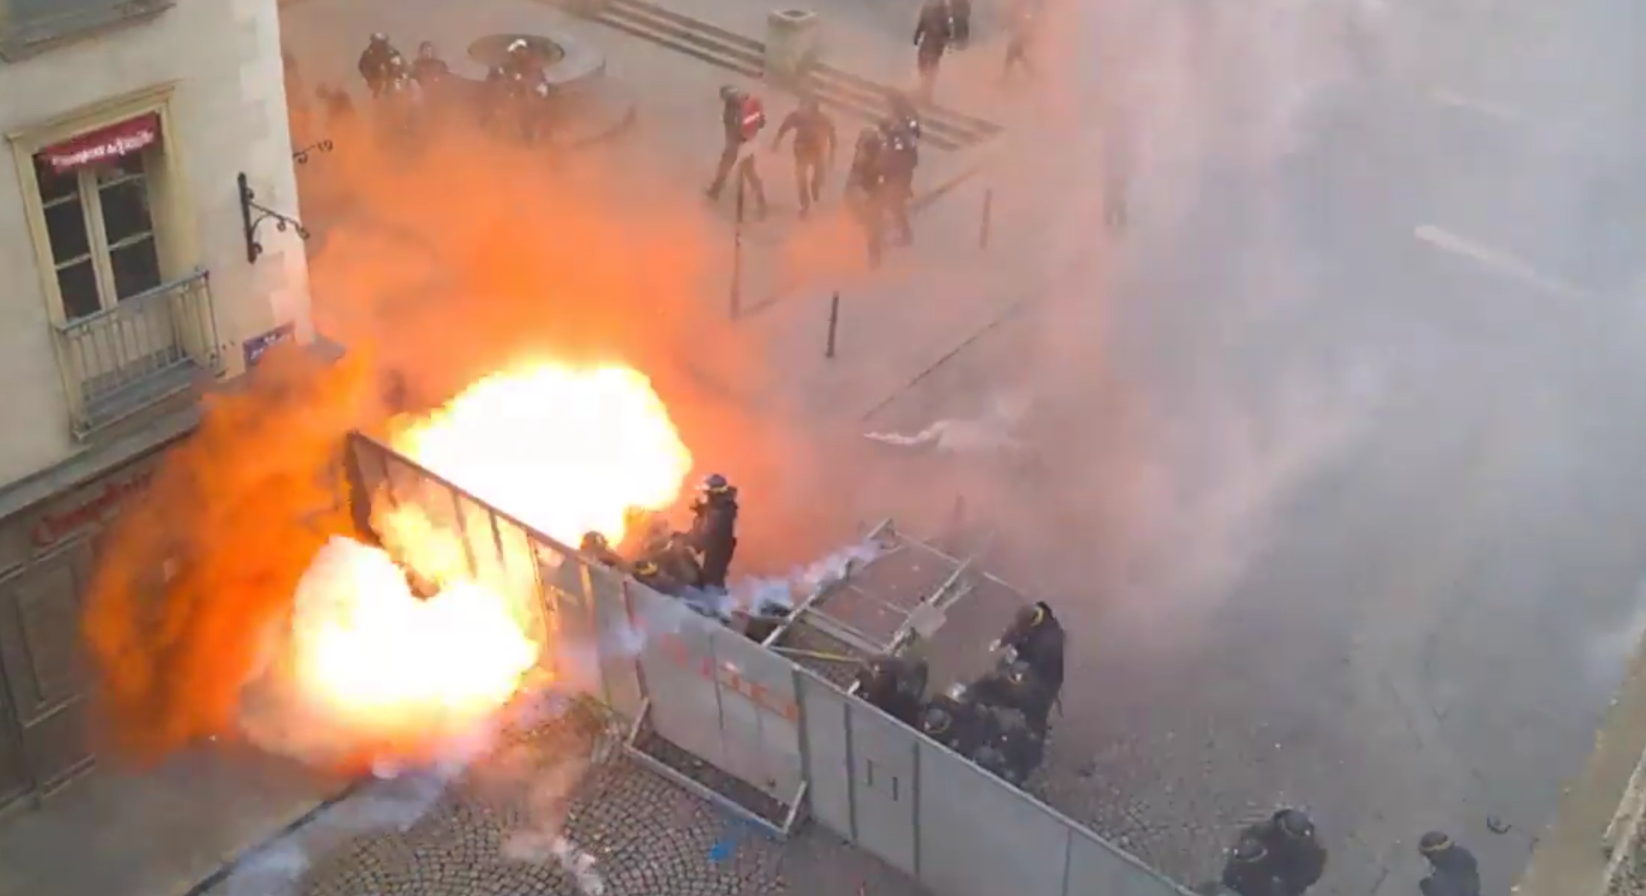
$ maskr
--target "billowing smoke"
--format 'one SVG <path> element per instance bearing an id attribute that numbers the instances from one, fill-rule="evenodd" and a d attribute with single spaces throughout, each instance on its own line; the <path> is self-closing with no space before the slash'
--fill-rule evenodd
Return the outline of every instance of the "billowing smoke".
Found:
<path id="1" fill-rule="evenodd" d="M 868 542 L 839 549 L 819 559 L 792 570 L 786 575 L 770 577 L 749 577 L 730 582 L 728 597 L 732 607 L 758 613 L 764 608 L 792 609 L 807 596 L 842 580 L 853 570 L 873 560 L 883 550 L 876 543 Z"/>

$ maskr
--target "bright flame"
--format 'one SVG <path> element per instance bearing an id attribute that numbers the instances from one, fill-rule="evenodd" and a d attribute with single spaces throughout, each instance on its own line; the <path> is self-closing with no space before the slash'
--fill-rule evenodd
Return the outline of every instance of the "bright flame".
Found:
<path id="1" fill-rule="evenodd" d="M 470 582 L 457 582 L 426 600 L 416 598 L 403 571 L 384 551 L 336 537 L 320 552 L 299 584 L 292 627 L 293 667 L 296 679 L 313 708 L 361 740 L 402 745 L 460 737 L 510 699 L 537 658 L 538 650 L 514 604 L 498 592 Z"/>
<path id="2" fill-rule="evenodd" d="M 539 662 L 543 638 L 533 596 L 535 564 L 524 539 L 494 539 L 479 507 L 458 509 L 445 488 L 429 489 L 428 500 L 411 502 L 398 482 L 396 501 L 374 500 L 372 524 L 392 554 L 339 537 L 318 554 L 298 588 L 289 663 L 306 711 L 359 749 L 416 757 L 427 747 L 460 738 L 489 719 L 521 690 Z M 663 510 L 677 498 L 692 461 L 662 402 L 643 375 L 625 367 L 578 368 L 541 364 L 488 376 L 429 417 L 403 422 L 391 438 L 393 448 L 475 496 L 563 543 L 574 545 L 590 530 L 620 543 L 629 509 Z M 463 532 L 485 532 L 486 552 L 464 543 Z M 421 600 L 408 580 L 409 569 L 422 588 L 439 591 Z"/>
<path id="3" fill-rule="evenodd" d="M 693 462 L 663 404 L 644 375 L 628 367 L 606 366 L 584 369 L 542 363 L 522 370 L 495 374 L 477 382 L 441 410 L 402 429 L 391 437 L 392 447 L 488 503 L 561 542 L 575 546 L 586 532 L 599 532 L 615 544 L 625 535 L 625 514 L 631 507 L 657 511 L 672 504 Z"/>

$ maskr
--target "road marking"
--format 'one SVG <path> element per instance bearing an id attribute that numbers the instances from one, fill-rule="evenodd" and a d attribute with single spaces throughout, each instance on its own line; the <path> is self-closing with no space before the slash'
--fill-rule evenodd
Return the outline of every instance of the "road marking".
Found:
<path id="1" fill-rule="evenodd" d="M 1507 123 L 1516 124 L 1524 124 L 1530 121 L 1530 116 L 1512 108 L 1488 101 L 1472 98 L 1444 88 L 1431 88 L 1427 94 L 1430 101 L 1440 106 L 1468 111 Z"/>
<path id="2" fill-rule="evenodd" d="M 1439 250 L 1471 260 L 1497 275 L 1519 282 L 1551 295 L 1567 299 L 1592 299 L 1592 293 L 1541 273 L 1527 263 L 1508 254 L 1488 247 L 1433 225 L 1421 225 L 1414 229 L 1414 236 L 1419 240 Z"/>

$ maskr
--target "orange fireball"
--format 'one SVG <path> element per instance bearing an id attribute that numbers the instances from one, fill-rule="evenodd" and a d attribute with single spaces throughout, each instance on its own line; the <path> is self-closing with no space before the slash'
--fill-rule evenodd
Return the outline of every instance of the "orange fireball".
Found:
<path id="1" fill-rule="evenodd" d="M 526 685 L 546 646 L 533 588 L 534 557 L 479 558 L 466 546 L 447 491 L 431 489 L 427 494 L 374 502 L 373 523 L 389 552 L 337 538 L 319 554 L 299 587 L 290 640 L 290 662 L 309 724 L 326 725 L 362 750 L 420 758 L 428 746 L 462 737 L 490 719 Z M 399 421 L 389 441 L 396 450 L 468 492 L 551 537 L 573 546 L 590 530 L 619 542 L 629 509 L 661 510 L 675 501 L 693 461 L 664 406 L 644 376 L 630 368 L 540 364 L 487 376 L 428 417 Z M 408 571 L 434 594 L 419 598 L 408 578 Z M 503 549 L 525 554 L 524 541 Z"/>

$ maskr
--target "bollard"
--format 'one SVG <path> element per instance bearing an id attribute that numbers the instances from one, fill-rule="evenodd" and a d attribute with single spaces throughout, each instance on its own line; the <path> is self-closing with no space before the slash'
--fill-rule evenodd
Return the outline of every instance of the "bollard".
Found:
<path id="1" fill-rule="evenodd" d="M 987 249 L 989 244 L 992 219 L 992 187 L 986 189 L 984 198 L 979 243 L 980 249 Z"/>
<path id="2" fill-rule="evenodd" d="M 745 189 L 742 169 L 738 168 L 734 175 L 737 179 L 735 203 L 734 239 L 731 280 L 729 294 L 729 318 L 734 321 L 740 319 L 742 298 L 743 260 L 743 228 L 745 216 Z"/>
<path id="3" fill-rule="evenodd" d="M 839 314 L 840 294 L 836 290 L 831 296 L 826 339 L 825 358 L 832 359 L 836 356 L 836 339 Z"/>

